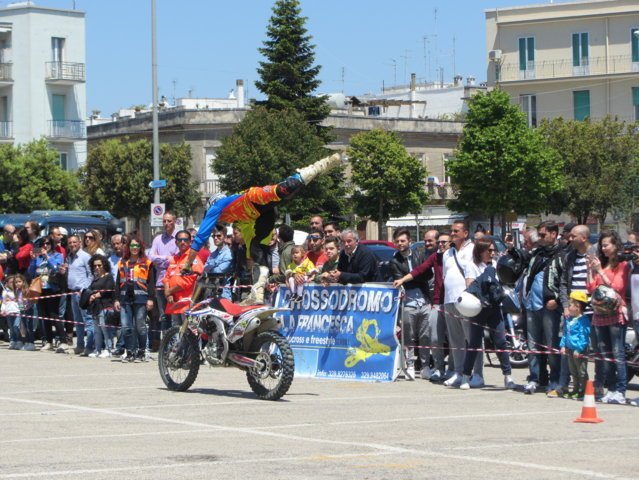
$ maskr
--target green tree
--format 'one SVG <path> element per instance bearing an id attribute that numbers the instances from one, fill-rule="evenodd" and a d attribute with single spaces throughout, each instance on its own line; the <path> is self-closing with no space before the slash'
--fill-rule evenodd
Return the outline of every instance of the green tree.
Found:
<path id="1" fill-rule="evenodd" d="M 391 216 L 401 216 L 411 213 L 419 213 L 429 196 L 424 189 L 427 172 L 419 160 L 411 156 L 406 150 L 397 134 L 377 129 L 371 131 L 359 133 L 351 138 L 348 153 L 352 167 L 352 179 L 355 189 L 353 194 L 354 208 L 357 214 L 378 222 L 378 236 L 382 239 L 383 225 Z"/>
<path id="2" fill-rule="evenodd" d="M 0 146 L 0 205 L 0 213 L 27 213 L 37 209 L 51 210 L 62 209 L 74 210 L 79 200 L 79 184 L 76 174 L 62 170 L 59 164 L 59 154 L 48 146 L 46 141 L 40 140 L 18 146 L 6 145 Z"/>
<path id="3" fill-rule="evenodd" d="M 294 110 L 288 111 L 269 110 L 263 107 L 257 107 L 248 113 L 234 129 L 233 134 L 224 138 L 211 167 L 221 178 L 220 183 L 223 190 L 230 193 L 241 191 L 252 186 L 277 183 L 293 173 L 296 169 L 314 162 L 330 153 L 323 145 L 322 141 L 304 119 L 302 115 Z M 290 214 L 295 226 L 302 226 L 310 213 L 329 213 L 335 217 L 344 214 L 346 192 L 343 181 L 343 169 L 338 168 L 318 178 L 303 188 L 295 198 L 278 206 L 280 212 Z"/>
<path id="4" fill-rule="evenodd" d="M 317 78 L 321 67 L 314 64 L 314 47 L 310 42 L 312 37 L 308 35 L 305 25 L 307 18 L 301 16 L 300 2 L 296 0 L 276 0 L 267 30 L 267 39 L 259 52 L 267 59 L 261 62 L 258 71 L 260 78 L 256 83 L 257 88 L 268 98 L 262 104 L 269 109 L 282 110 L 293 109 L 302 113 L 307 122 L 314 126 L 317 132 L 326 143 L 329 139 L 329 130 L 319 125 L 329 114 L 330 110 L 325 96 L 311 96 L 321 83 Z"/>
<path id="5" fill-rule="evenodd" d="M 457 192 L 457 198 L 448 202 L 453 210 L 500 217 L 503 228 L 506 213 L 513 212 L 520 214 L 537 213 L 545 210 L 551 195 L 562 187 L 561 164 L 553 150 L 547 147 L 542 136 L 535 130 L 528 128 L 524 114 L 512 103 L 508 94 L 499 90 L 494 90 L 486 94 L 480 92 L 471 98 L 462 137 L 453 157 L 447 164 L 447 171 Z"/>
<path id="6" fill-rule="evenodd" d="M 608 116 L 602 120 L 566 121 L 560 118 L 542 122 L 540 129 L 548 143 L 562 160 L 565 185 L 561 192 L 565 202 L 565 208 L 577 218 L 578 223 L 585 223 L 588 217 L 593 214 L 597 216 L 602 226 L 608 213 L 614 210 L 630 209 L 636 195 L 637 165 L 637 156 L 639 152 L 639 136 L 634 133 L 634 125 L 619 121 Z"/>
<path id="7" fill-rule="evenodd" d="M 130 216 L 138 222 L 149 214 L 149 205 L 153 200 L 153 191 L 148 185 L 152 178 L 152 146 L 150 141 L 142 140 L 131 142 L 115 139 L 102 142 L 90 150 L 86 164 L 80 171 L 82 184 L 88 207 L 108 210 L 118 217 Z M 189 146 L 185 144 L 171 145 L 162 143 L 160 155 L 160 169 L 161 177 L 167 180 L 167 187 L 162 190 L 161 199 L 167 208 L 182 216 L 188 216 L 200 202 L 197 183 L 191 180 L 191 155 Z"/>

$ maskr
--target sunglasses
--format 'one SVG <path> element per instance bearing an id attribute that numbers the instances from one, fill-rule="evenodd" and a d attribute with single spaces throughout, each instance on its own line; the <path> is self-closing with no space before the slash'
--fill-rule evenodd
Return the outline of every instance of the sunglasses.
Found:
<path id="1" fill-rule="evenodd" d="M 488 249 L 488 253 L 489 252 L 493 253 L 496 252 L 496 249 L 492 248 Z"/>
<path id="2" fill-rule="evenodd" d="M 85 239 L 89 240 L 93 240 L 96 238 L 93 236 L 87 236 L 89 235 L 85 236 Z"/>
<path id="3" fill-rule="evenodd" d="M 214 238 L 223 238 L 223 235 L 221 234 L 216 234 L 212 236 L 214 236 Z"/>
<path id="4" fill-rule="evenodd" d="M 140 248 L 140 245 L 139 244 L 135 244 L 131 243 L 133 244 L 129 244 L 129 248 Z"/>
<path id="5" fill-rule="evenodd" d="M 104 266 L 101 264 L 94 264 L 94 268 L 101 268 Z"/>
<path id="6" fill-rule="evenodd" d="M 187 242 L 187 243 L 191 241 L 191 239 L 189 238 L 176 238 L 176 242 L 178 243 L 183 242 Z"/>
<path id="7" fill-rule="evenodd" d="M 320 236 L 308 236 L 307 239 L 313 241 L 321 240 L 322 237 Z"/>
<path id="8" fill-rule="evenodd" d="M 445 244 L 449 243 L 449 241 L 439 241 L 436 243 L 444 245 Z"/>

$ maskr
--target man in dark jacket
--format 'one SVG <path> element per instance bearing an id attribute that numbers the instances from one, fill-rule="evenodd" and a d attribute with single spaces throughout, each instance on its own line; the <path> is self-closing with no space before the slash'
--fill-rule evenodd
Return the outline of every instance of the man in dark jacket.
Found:
<path id="1" fill-rule="evenodd" d="M 431 345 L 431 331 L 429 323 L 430 304 L 428 280 L 432 273 L 427 274 L 406 282 L 403 285 L 405 292 L 403 300 L 403 313 L 402 318 L 403 340 L 405 345 L 406 367 L 406 380 L 415 380 L 415 349 L 417 349 L 422 369 L 420 376 L 426 380 L 430 379 L 430 351 L 427 347 Z M 409 273 L 412 269 L 425 261 L 425 255 L 420 252 L 412 252 L 411 245 L 411 237 L 408 229 L 402 228 L 394 231 L 393 240 L 398 250 L 390 261 L 390 268 L 393 280 L 399 280 Z"/>
<path id="2" fill-rule="evenodd" d="M 356 231 L 348 229 L 342 232 L 341 236 L 343 249 L 340 255 L 337 269 L 330 272 L 330 279 L 332 283 L 351 284 L 380 281 L 380 274 L 377 260 L 372 252 L 364 246 L 359 244 L 359 237 Z"/>

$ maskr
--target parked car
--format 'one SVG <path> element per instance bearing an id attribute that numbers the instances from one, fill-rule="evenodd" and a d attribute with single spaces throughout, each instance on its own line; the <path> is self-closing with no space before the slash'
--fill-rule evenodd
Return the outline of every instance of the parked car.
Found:
<path id="1" fill-rule="evenodd" d="M 28 220 L 34 220 L 39 224 L 40 230 L 39 235 L 48 235 L 50 227 L 57 226 L 64 227 L 67 231 L 69 235 L 74 234 L 84 234 L 90 229 L 96 229 L 101 232 L 105 239 L 109 239 L 111 235 L 124 232 L 124 223 L 106 211 L 34 211 L 29 214 L 4 214 L 0 215 L 0 228 L 7 224 L 11 224 L 17 227 L 21 227 Z"/>
<path id="2" fill-rule="evenodd" d="M 397 250 L 394 246 L 392 247 L 384 243 L 373 243 L 369 244 L 364 244 L 375 256 L 377 260 L 383 282 L 392 282 L 392 277 L 390 267 L 390 261 Z"/>
<path id="3" fill-rule="evenodd" d="M 368 245 L 366 246 L 375 245 L 384 245 L 388 246 L 392 248 L 396 248 L 393 242 L 381 240 L 360 240 L 359 244 Z"/>

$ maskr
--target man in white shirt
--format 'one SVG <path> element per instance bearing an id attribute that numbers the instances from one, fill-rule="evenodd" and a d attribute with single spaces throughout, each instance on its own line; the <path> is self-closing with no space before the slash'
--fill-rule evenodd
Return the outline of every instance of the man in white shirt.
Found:
<path id="1" fill-rule="evenodd" d="M 463 221 L 457 221 L 452 224 L 451 235 L 451 247 L 443 254 L 444 300 L 444 314 L 449 337 L 450 353 L 454 360 L 455 372 L 444 384 L 451 387 L 459 387 L 461 383 L 466 346 L 470 336 L 470 327 L 469 320 L 461 315 L 455 307 L 457 300 L 466 287 L 465 279 L 467 266 L 473 261 L 473 254 L 474 244 L 469 239 L 469 232 L 467 224 Z M 469 382 L 471 387 L 478 388 L 484 385 L 483 374 L 483 355 L 477 355 L 473 370 L 474 372 Z"/>

